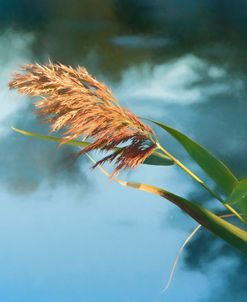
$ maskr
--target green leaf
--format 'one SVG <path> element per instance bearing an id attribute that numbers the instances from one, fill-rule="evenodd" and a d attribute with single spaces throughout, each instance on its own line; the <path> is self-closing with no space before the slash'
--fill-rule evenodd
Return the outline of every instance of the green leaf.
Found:
<path id="1" fill-rule="evenodd" d="M 239 203 L 242 200 L 247 198 L 247 179 L 243 179 L 239 181 L 235 184 L 235 185 L 232 192 L 226 202 L 227 203 L 232 205 L 235 204 Z"/>
<path id="2" fill-rule="evenodd" d="M 195 203 L 167 191 L 163 189 L 149 185 L 131 182 L 125 182 L 121 181 L 120 183 L 126 186 L 141 190 L 158 195 L 170 201 L 176 205 L 188 214 L 195 220 L 200 224 L 216 235 L 220 237 L 237 249 L 246 255 L 247 255 L 247 231 L 244 230 L 226 221 L 218 216 L 212 212 Z"/>
<path id="3" fill-rule="evenodd" d="M 153 151 L 153 152 L 144 162 L 144 164 L 151 165 L 164 166 L 173 165 L 174 163 L 173 161 L 168 158 L 168 157 L 157 151 Z"/>
<path id="4" fill-rule="evenodd" d="M 191 157 L 204 171 L 208 176 L 212 178 L 222 191 L 227 195 L 228 195 L 232 192 L 234 185 L 238 180 L 236 177 L 225 164 L 200 145 L 184 134 L 175 129 L 164 124 L 150 119 L 145 119 L 152 122 L 163 129 L 175 138 L 184 148 Z"/>
<path id="5" fill-rule="evenodd" d="M 226 202 L 228 204 L 232 205 L 236 204 L 240 210 L 243 215 L 244 220 L 247 222 L 247 180 L 246 178 L 237 182 L 234 187 L 232 192 Z"/>
<path id="6" fill-rule="evenodd" d="M 53 136 L 44 135 L 37 133 L 35 133 L 23 130 L 13 127 L 12 126 L 12 130 L 26 136 L 29 136 L 34 137 L 39 139 L 53 141 L 59 143 L 63 143 L 63 141 L 61 138 Z M 63 144 L 84 148 L 90 144 L 89 142 L 78 141 L 74 140 L 71 140 L 66 142 Z"/>
<path id="7" fill-rule="evenodd" d="M 144 164 L 151 165 L 167 166 L 175 164 L 174 163 L 174 162 L 168 158 L 168 157 L 157 151 L 155 151 L 145 160 Z M 13 130 L 23 135 L 34 137 L 40 139 L 53 141 L 59 143 L 63 143 L 63 139 L 59 138 L 59 137 L 44 135 L 27 131 L 12 127 Z M 89 142 L 84 142 L 75 140 L 71 140 L 64 143 L 64 144 L 68 145 L 75 146 L 82 148 L 84 148 L 90 144 Z"/>

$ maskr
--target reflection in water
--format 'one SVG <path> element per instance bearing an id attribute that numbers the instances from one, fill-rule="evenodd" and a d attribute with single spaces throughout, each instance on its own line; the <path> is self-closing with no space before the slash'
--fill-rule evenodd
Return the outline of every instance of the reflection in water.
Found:
<path id="1" fill-rule="evenodd" d="M 167 103 L 174 104 L 188 105 L 192 103 L 197 103 L 201 101 L 205 101 L 210 97 L 215 97 L 216 94 L 226 93 L 231 89 L 229 87 L 238 88 L 239 80 L 233 82 L 228 79 L 225 70 L 213 64 L 209 64 L 206 60 L 201 59 L 194 55 L 189 54 L 166 63 L 157 65 L 147 64 L 143 64 L 138 67 L 134 66 L 123 72 L 121 85 L 119 87 L 125 99 L 134 98 L 151 98 L 159 104 Z M 227 84 L 226 86 L 228 80 L 230 87 Z"/>
<path id="2" fill-rule="evenodd" d="M 42 132 L 44 127 L 39 126 L 38 122 L 31 114 L 32 109 L 28 104 L 27 100 L 8 89 L 8 83 L 11 73 L 18 69 L 20 65 L 32 61 L 32 55 L 30 49 L 30 45 L 33 40 L 33 36 L 29 34 L 18 34 L 12 31 L 6 31 L 0 38 L 0 48 L 1 80 L 0 84 L 1 90 L 0 98 L 1 102 L 0 123 L 1 136 L 0 153 L 0 163 L 1 167 L 0 178 L 1 183 L 6 184 L 12 192 L 21 193 L 31 192 L 37 189 L 42 180 L 46 180 L 53 186 L 63 183 L 67 185 L 80 182 L 82 185 L 87 183 L 85 175 L 81 171 L 78 162 L 75 162 L 73 154 L 76 150 L 65 146 L 58 149 L 57 145 L 21 137 L 10 130 L 12 125 L 26 129 L 32 129 L 32 131 Z"/>
<path id="3" fill-rule="evenodd" d="M 85 158 L 75 163 L 70 158 L 75 149 L 64 147 L 59 149 L 53 144 L 22 137 L 9 131 L 11 125 L 29 130 L 46 133 L 48 129 L 38 123 L 31 113 L 32 109 L 27 100 L 13 92 L 9 92 L 7 88 L 10 73 L 23 63 L 51 59 L 65 63 L 86 65 L 97 78 L 106 82 L 123 104 L 133 109 L 135 113 L 161 119 L 189 134 L 222 158 L 240 176 L 246 176 L 246 114 L 247 110 L 246 93 L 246 26 L 247 5 L 243 2 L 237 6 L 230 1 L 189 1 L 183 5 L 174 1 L 55 1 L 32 2 L 24 1 L 1 1 L 0 23 L 5 30 L 0 35 L 1 94 L 0 131 L 0 186 L 0 246 L 0 300 L 5 301 L 43 301 L 103 301 L 144 301 L 183 301 L 185 297 L 192 302 L 221 301 L 223 296 L 226 301 L 245 301 L 247 281 L 245 277 L 246 260 L 202 229 L 186 252 L 176 274 L 170 290 L 162 297 L 161 292 L 177 249 L 194 224 L 191 220 L 169 204 L 156 197 L 122 188 L 104 178 L 96 171 L 91 173 Z M 122 175 L 133 179 L 137 179 L 163 186 L 170 190 L 211 205 L 213 201 L 199 188 L 175 168 L 141 167 L 136 171 Z M 176 145 L 164 135 L 163 140 L 170 150 L 180 153 Z M 191 164 L 182 151 L 179 157 Z M 199 174 L 198 166 L 192 169 Z"/>
<path id="4" fill-rule="evenodd" d="M 138 48 L 136 49 L 145 48 L 161 48 L 166 46 L 170 46 L 174 43 L 173 42 L 172 40 L 168 38 L 158 37 L 154 37 L 131 35 L 133 36 L 118 36 L 113 38 L 112 40 L 113 44 L 114 44 L 121 47 L 132 48 Z"/>
<path id="5" fill-rule="evenodd" d="M 229 302 L 234 300 L 242 302 L 246 301 L 246 287 L 247 279 L 245 274 L 247 263 L 246 257 L 241 254 L 235 253 L 229 245 L 225 244 L 207 232 L 203 231 L 200 235 L 196 237 L 191 245 L 187 249 L 185 255 L 185 261 L 187 266 L 191 269 L 196 270 L 200 270 L 206 273 L 213 270 L 217 267 L 218 274 L 213 277 L 218 278 L 219 274 L 224 276 L 221 286 L 218 285 L 213 292 L 208 298 L 202 300 L 203 302 L 210 301 L 221 301 L 223 300 Z M 226 287 L 227 289 L 227 297 L 226 294 Z"/>
<path id="6" fill-rule="evenodd" d="M 18 65 L 28 61 L 31 59 L 31 55 L 30 46 L 33 40 L 33 36 L 30 34 L 19 34 L 9 30 L 0 36 L 0 59 L 1 69 L 0 88 L 1 92 L 0 96 L 1 100 L 0 125 L 1 137 L 9 132 L 9 127 L 7 119 L 11 118 L 11 114 L 24 107 L 25 103 L 18 101 L 19 97 L 14 93 L 10 92 L 8 89 L 8 83 L 10 75 L 15 69 Z"/>

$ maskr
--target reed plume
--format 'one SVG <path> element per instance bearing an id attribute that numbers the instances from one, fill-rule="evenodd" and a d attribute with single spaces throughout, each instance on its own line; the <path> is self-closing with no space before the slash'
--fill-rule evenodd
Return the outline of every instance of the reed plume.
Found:
<path id="1" fill-rule="evenodd" d="M 134 114 L 120 106 L 108 88 L 90 75 L 85 68 L 81 67 L 74 69 L 69 66 L 49 63 L 45 65 L 33 64 L 26 65 L 22 67 L 23 73 L 15 73 L 9 85 L 11 89 L 16 88 L 21 93 L 26 95 L 43 97 L 35 103 L 37 114 L 42 117 L 45 122 L 50 123 L 52 132 L 64 129 L 63 136 L 64 142 L 74 139 L 91 139 L 92 143 L 84 149 L 80 151 L 78 155 L 94 150 L 111 151 L 111 153 L 103 158 L 94 165 L 96 166 L 105 162 L 114 162 L 115 168 L 113 175 L 126 168 L 134 168 L 148 158 L 156 147 L 156 136 L 152 129 L 137 118 Z"/>

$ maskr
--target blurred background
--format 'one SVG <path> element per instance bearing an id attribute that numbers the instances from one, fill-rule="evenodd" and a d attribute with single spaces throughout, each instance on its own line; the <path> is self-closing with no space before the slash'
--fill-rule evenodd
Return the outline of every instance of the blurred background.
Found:
<path id="1" fill-rule="evenodd" d="M 18 70 L 20 65 L 34 62 L 45 63 L 49 60 L 74 66 L 85 65 L 91 73 L 110 87 L 123 106 L 131 108 L 136 114 L 154 118 L 177 128 L 198 141 L 227 163 L 240 178 L 247 175 L 246 143 L 247 111 L 246 91 L 247 87 L 247 1 L 224 0 L 80 0 L 42 0 L 0 0 L 0 244 L 0 302 L 29 301 L 145 302 L 176 301 L 206 302 L 210 301 L 245 302 L 247 292 L 246 258 L 204 230 L 200 230 L 184 251 L 171 286 L 167 292 L 162 294 L 176 254 L 183 241 L 197 224 L 167 201 L 145 193 L 121 187 L 105 178 L 98 170 L 91 171 L 91 164 L 86 157 L 74 162 L 72 154 L 78 150 L 68 147 L 57 148 L 56 144 L 24 137 L 12 131 L 11 126 L 45 134 L 49 131 L 33 114 L 32 100 L 9 91 L 7 85 L 12 73 Z M 159 167 L 141 166 L 137 170 L 121 174 L 121 178 L 145 182 L 161 186 L 171 191 L 212 207 L 215 203 L 206 192 L 191 181 L 188 176 L 175 167 Z M 171 139 L 157 129 L 164 145 L 178 156 L 206 181 L 207 179 Z"/>

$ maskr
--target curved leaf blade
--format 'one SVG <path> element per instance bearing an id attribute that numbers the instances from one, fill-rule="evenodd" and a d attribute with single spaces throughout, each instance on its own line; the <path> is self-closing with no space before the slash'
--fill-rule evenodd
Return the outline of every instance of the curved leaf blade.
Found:
<path id="1" fill-rule="evenodd" d="M 27 131 L 12 127 L 12 130 L 26 136 L 29 136 L 34 137 L 39 139 L 53 141 L 61 144 L 62 143 L 67 145 L 76 146 L 82 148 L 84 148 L 90 144 L 89 142 L 80 141 L 74 140 L 67 141 L 65 142 L 60 138 L 55 136 L 45 135 L 40 134 Z M 152 165 L 165 166 L 169 166 L 174 164 L 174 162 L 168 158 L 168 157 L 157 151 L 154 151 L 144 162 L 143 164 Z"/>
<path id="2" fill-rule="evenodd" d="M 157 151 L 153 151 L 153 153 L 145 160 L 143 164 L 151 165 L 162 166 L 169 166 L 174 164 L 174 162 L 168 158 L 168 157 Z"/>
<path id="3" fill-rule="evenodd" d="M 157 187 L 145 184 L 130 182 L 125 182 L 121 181 L 121 184 L 130 187 L 141 190 L 158 195 L 172 202 L 189 215 L 200 224 L 216 235 L 220 237 L 234 247 L 246 255 L 247 255 L 247 231 L 244 230 L 226 221 L 207 209 L 197 204 L 165 190 Z"/>
<path id="4" fill-rule="evenodd" d="M 81 141 L 72 140 L 65 142 L 60 138 L 55 136 L 46 135 L 38 134 L 40 133 L 35 133 L 27 131 L 13 127 L 12 126 L 12 130 L 13 130 L 16 132 L 26 136 L 34 137 L 39 139 L 53 141 L 61 144 L 62 143 L 63 143 L 66 145 L 76 146 L 79 147 L 84 148 L 90 144 L 89 142 L 85 142 Z"/>
<path id="5" fill-rule="evenodd" d="M 208 176 L 212 178 L 222 191 L 227 195 L 231 193 L 234 187 L 234 185 L 238 180 L 237 178 L 223 162 L 219 160 L 202 146 L 184 134 L 175 129 L 160 122 L 155 121 L 150 119 L 145 119 L 155 124 L 160 127 L 174 137 L 184 148 L 190 156 L 204 171 Z"/>
<path id="6" fill-rule="evenodd" d="M 235 185 L 232 192 L 226 202 L 227 203 L 231 205 L 239 203 L 242 200 L 246 198 L 247 198 L 247 179 L 243 179 L 239 181 L 235 184 Z"/>
<path id="7" fill-rule="evenodd" d="M 237 182 L 234 187 L 232 192 L 226 202 L 228 204 L 232 205 L 236 204 L 240 210 L 243 215 L 245 222 L 247 222 L 247 178 L 246 178 Z"/>

